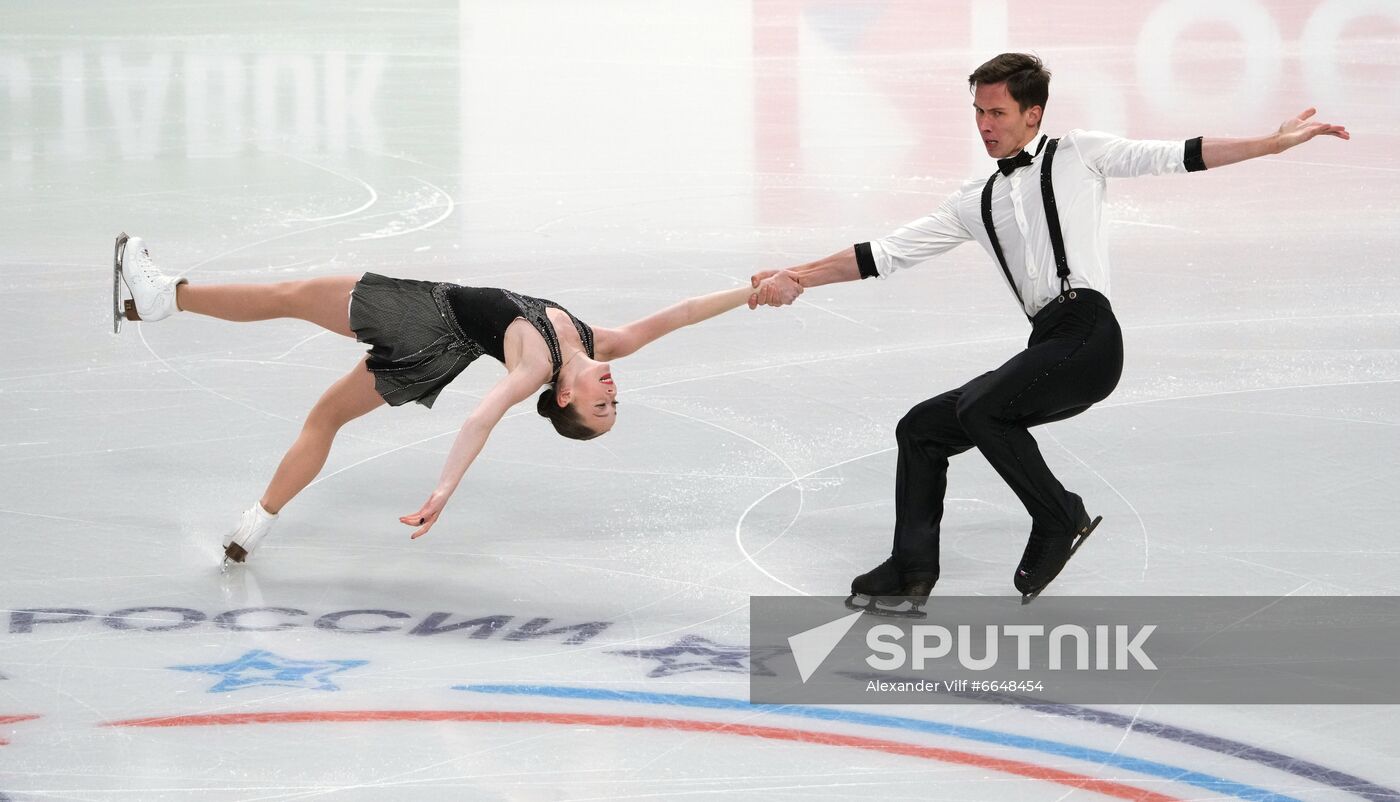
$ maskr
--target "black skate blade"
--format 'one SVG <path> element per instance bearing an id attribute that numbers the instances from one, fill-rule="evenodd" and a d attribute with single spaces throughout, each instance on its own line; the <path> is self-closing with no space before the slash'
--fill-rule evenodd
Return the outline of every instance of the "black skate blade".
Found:
<path id="1" fill-rule="evenodd" d="M 1074 554 L 1089 536 L 1095 530 L 1102 520 L 1102 516 L 1096 516 L 1086 528 L 1076 536 L 1075 540 L 1071 547 L 1070 556 L 1072 557 Z"/>
<path id="2" fill-rule="evenodd" d="M 123 280 L 122 267 L 124 256 L 124 250 L 129 236 L 124 231 L 116 238 L 114 250 L 113 279 L 113 334 L 119 334 L 124 316 L 124 312 L 121 295 L 121 285 Z"/>
<path id="3" fill-rule="evenodd" d="M 1075 539 L 1071 547 L 1069 557 L 1066 561 L 1066 565 L 1069 558 L 1072 558 L 1079 548 L 1102 521 L 1102 516 L 1096 516 L 1087 527 L 1075 536 Z M 1021 604 L 1023 606 L 1027 605 L 1034 601 L 1048 585 L 1048 582 L 1046 586 L 1032 593 L 1022 595 Z"/>
<path id="4" fill-rule="evenodd" d="M 923 603 L 905 599 L 893 606 L 888 605 L 877 598 L 873 598 L 857 594 L 852 594 L 845 600 L 845 606 L 850 610 L 862 612 L 878 617 L 912 619 L 926 619 L 927 613 L 922 609 Z M 863 600 L 865 604 L 860 604 L 856 600 Z"/>

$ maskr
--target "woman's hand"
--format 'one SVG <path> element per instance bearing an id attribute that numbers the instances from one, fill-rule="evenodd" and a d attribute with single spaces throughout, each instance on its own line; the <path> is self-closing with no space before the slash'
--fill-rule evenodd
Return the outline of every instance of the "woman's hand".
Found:
<path id="1" fill-rule="evenodd" d="M 416 513 L 400 517 L 400 522 L 409 526 L 420 527 L 411 535 L 411 539 L 415 539 L 427 533 L 436 522 L 445 506 L 448 497 L 435 490 L 428 499 Z"/>
<path id="2" fill-rule="evenodd" d="M 754 309 L 760 305 L 778 307 L 792 304 L 803 291 L 803 287 L 795 273 L 787 269 L 761 271 L 751 276 L 751 286 L 755 291 L 748 300 L 749 309 Z"/>

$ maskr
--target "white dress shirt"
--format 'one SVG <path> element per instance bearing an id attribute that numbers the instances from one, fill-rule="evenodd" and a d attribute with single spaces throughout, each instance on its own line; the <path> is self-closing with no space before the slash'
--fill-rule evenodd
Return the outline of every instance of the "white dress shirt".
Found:
<path id="1" fill-rule="evenodd" d="M 1069 269 L 1071 288 L 1089 288 L 1109 296 L 1109 259 L 1101 218 L 1107 178 L 1188 172 L 1186 141 L 1131 140 L 1105 133 L 1075 129 L 1061 138 L 1050 170 Z M 996 178 L 991 197 L 992 217 L 1010 275 L 1029 318 L 1061 293 L 1041 193 L 1040 172 L 1045 153 L 1036 154 L 1032 165 Z M 875 269 L 883 279 L 898 270 L 919 264 L 968 240 L 976 240 L 997 261 L 981 215 L 981 195 L 987 178 L 969 179 L 934 212 L 868 244 Z"/>

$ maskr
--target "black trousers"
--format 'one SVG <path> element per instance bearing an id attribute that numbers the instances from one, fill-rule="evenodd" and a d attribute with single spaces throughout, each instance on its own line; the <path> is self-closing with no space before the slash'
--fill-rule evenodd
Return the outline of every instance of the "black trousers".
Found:
<path id="1" fill-rule="evenodd" d="M 1028 428 L 1075 416 L 1109 395 L 1120 379 L 1123 359 L 1122 333 L 1106 297 L 1094 290 L 1076 289 L 1037 313 L 1027 348 L 997 369 L 977 377 L 961 387 L 918 404 L 897 425 L 898 461 L 896 484 L 896 521 L 893 553 L 902 570 L 938 573 L 940 526 L 944 508 L 949 458 L 976 446 L 1029 511 L 1034 527 L 1046 532 L 1069 532 L 1074 528 L 1077 497 L 1066 491 L 1047 466 Z"/>

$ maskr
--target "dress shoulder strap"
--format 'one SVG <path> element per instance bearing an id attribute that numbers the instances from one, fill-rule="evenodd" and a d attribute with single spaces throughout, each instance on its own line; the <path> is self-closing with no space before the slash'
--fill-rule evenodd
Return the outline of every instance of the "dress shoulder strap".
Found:
<path id="1" fill-rule="evenodd" d="M 551 303 L 502 289 L 502 293 L 518 307 L 522 317 L 526 320 L 540 333 L 549 349 L 551 357 L 552 367 L 551 381 L 557 380 L 562 361 L 560 345 L 554 328 L 548 317 L 546 310 Z"/>
<path id="2" fill-rule="evenodd" d="M 575 316 L 569 310 L 554 302 L 541 299 L 546 306 L 558 309 L 568 315 L 578 334 L 587 354 L 590 359 L 596 358 L 594 348 L 594 336 L 591 327 Z"/>

